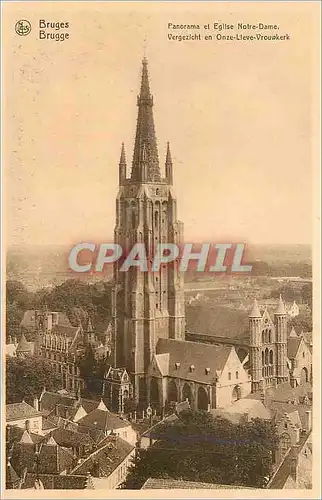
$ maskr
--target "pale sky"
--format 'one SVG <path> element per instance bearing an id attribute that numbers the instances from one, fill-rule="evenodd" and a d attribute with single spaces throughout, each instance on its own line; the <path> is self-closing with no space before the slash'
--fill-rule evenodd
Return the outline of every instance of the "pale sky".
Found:
<path id="1" fill-rule="evenodd" d="M 90 3 L 8 3 L 4 5 L 4 121 L 5 213 L 8 244 L 72 244 L 81 241 L 110 241 L 113 234 L 118 176 L 118 165 L 121 143 L 125 142 L 129 176 L 133 148 L 143 45 L 146 36 L 151 90 L 154 96 L 154 116 L 161 168 L 165 161 L 166 141 L 170 140 L 174 169 L 174 188 L 177 195 L 179 218 L 185 223 L 185 241 L 246 241 L 256 243 L 312 243 L 312 123 L 313 115 L 312 74 L 314 63 L 313 42 L 316 38 L 317 5 L 296 3 L 248 4 L 178 4 Z M 232 23 L 242 22 L 280 24 L 280 34 L 288 33 L 292 39 L 286 42 L 167 41 L 167 23 L 211 23 L 217 21 Z M 70 22 L 70 39 L 63 42 L 38 40 L 38 20 Z M 14 31 L 15 21 L 22 18 L 31 21 L 32 33 L 20 38 Z"/>

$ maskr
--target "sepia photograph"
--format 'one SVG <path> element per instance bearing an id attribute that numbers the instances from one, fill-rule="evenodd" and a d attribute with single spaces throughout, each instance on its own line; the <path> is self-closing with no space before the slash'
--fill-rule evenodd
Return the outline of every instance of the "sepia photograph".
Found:
<path id="1" fill-rule="evenodd" d="M 320 4 L 316 2 L 81 2 L 6 2 L 2 2 L 2 348 L 2 498 L 181 498 L 318 498 L 320 494 L 320 194 L 319 182 Z"/>

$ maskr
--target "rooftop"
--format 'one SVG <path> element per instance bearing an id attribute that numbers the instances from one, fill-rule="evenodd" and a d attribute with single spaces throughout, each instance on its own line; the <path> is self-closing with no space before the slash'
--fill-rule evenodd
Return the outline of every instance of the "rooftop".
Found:
<path id="1" fill-rule="evenodd" d="M 23 401 L 24 402 L 18 403 L 6 404 L 6 420 L 7 422 L 31 418 L 31 417 L 42 416 L 42 413 L 36 410 L 32 406 L 27 403 Z"/>
<path id="2" fill-rule="evenodd" d="M 224 368 L 232 348 L 231 346 L 206 344 L 168 339 L 159 339 L 156 348 L 156 359 L 160 367 L 162 363 L 162 371 L 164 375 L 173 376 L 184 379 L 202 382 L 211 382 L 216 375 L 216 371 L 220 371 Z M 209 368 L 209 372 L 205 369 Z"/>

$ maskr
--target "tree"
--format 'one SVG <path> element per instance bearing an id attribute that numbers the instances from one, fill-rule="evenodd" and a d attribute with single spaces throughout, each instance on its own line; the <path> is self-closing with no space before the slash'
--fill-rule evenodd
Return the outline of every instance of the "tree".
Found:
<path id="1" fill-rule="evenodd" d="M 162 426 L 158 434 L 158 441 L 151 447 L 146 450 L 138 450 L 136 457 L 130 468 L 129 475 L 121 487 L 129 489 L 139 489 L 149 477 L 160 478 L 168 477 L 182 480 L 242 485 L 256 487 L 264 487 L 271 472 L 274 453 L 277 449 L 278 437 L 273 423 L 258 419 L 238 424 L 234 424 L 225 419 L 218 417 L 214 417 L 208 412 L 190 410 L 181 413 L 177 421 Z"/>
<path id="2" fill-rule="evenodd" d="M 32 295 L 22 283 L 18 281 L 14 280 L 8 280 L 6 283 L 6 333 L 7 337 L 19 334 L 19 328 L 21 320 L 23 316 L 24 311 L 28 309 L 32 302 Z"/>
<path id="3" fill-rule="evenodd" d="M 6 362 L 6 403 L 22 402 L 23 398 L 26 402 L 32 403 L 34 397 L 38 397 L 44 386 L 48 390 L 56 390 L 62 387 L 62 383 L 61 378 L 47 360 L 35 357 L 19 358 L 7 357 Z"/>

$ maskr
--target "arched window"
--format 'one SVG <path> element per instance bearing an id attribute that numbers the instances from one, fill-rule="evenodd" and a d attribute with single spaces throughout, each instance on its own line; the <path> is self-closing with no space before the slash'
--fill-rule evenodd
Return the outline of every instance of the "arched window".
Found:
<path id="1" fill-rule="evenodd" d="M 262 365 L 263 367 L 265 363 L 264 362 L 264 351 L 262 351 Z"/>
<path id="2" fill-rule="evenodd" d="M 154 220 L 155 224 L 155 228 L 157 229 L 159 225 L 159 213 L 157 210 L 155 213 L 155 222 Z"/>
<path id="3" fill-rule="evenodd" d="M 262 331 L 262 344 L 266 343 L 265 342 L 265 331 Z"/>
<path id="4" fill-rule="evenodd" d="M 271 330 L 268 331 L 269 339 L 269 343 L 273 342 L 272 341 L 272 334 Z"/>
<path id="5" fill-rule="evenodd" d="M 270 350 L 269 355 L 269 362 L 272 366 L 273 362 L 273 352 L 274 351 Z"/>
<path id="6" fill-rule="evenodd" d="M 269 352 L 267 348 L 265 350 L 265 365 L 268 365 L 269 357 Z"/>

